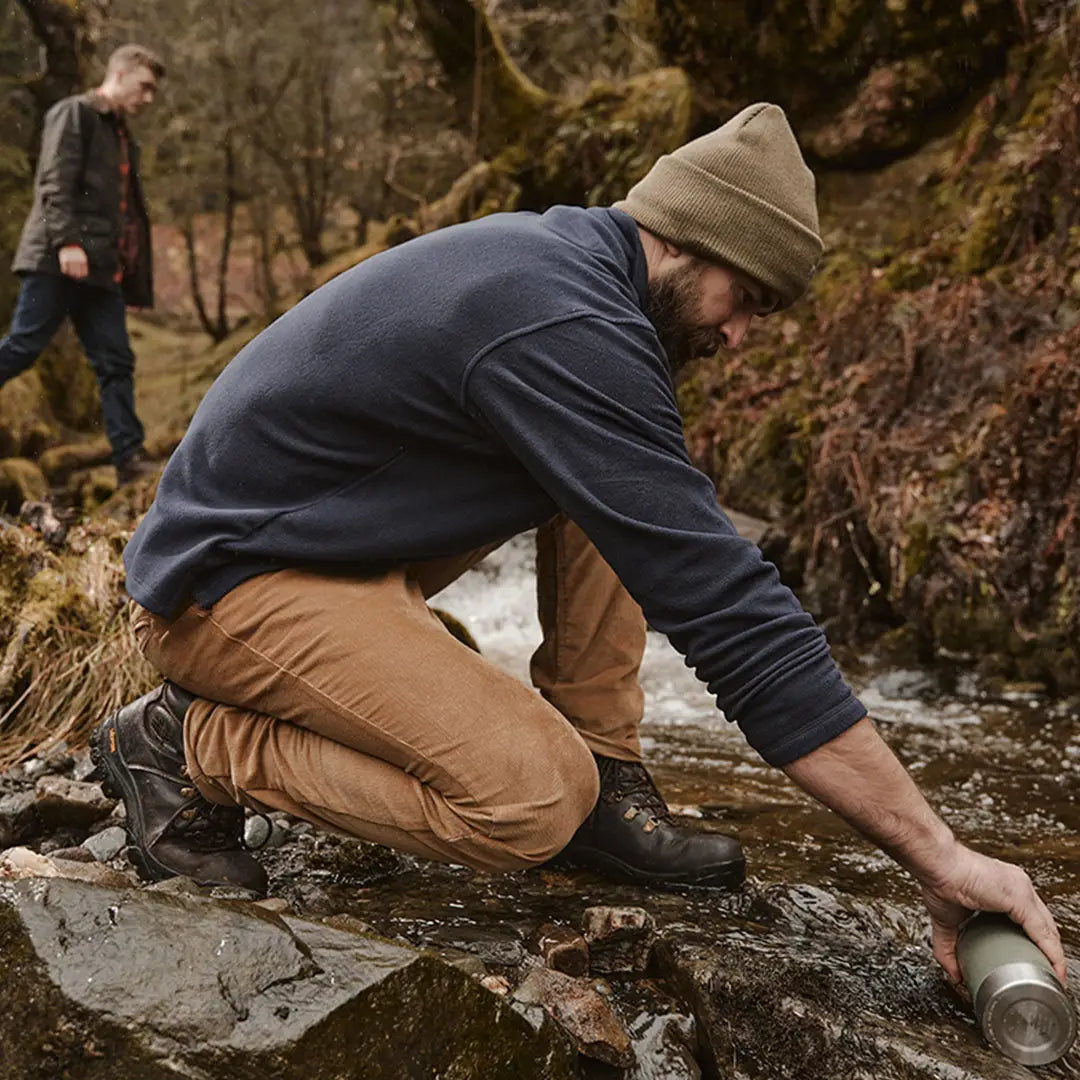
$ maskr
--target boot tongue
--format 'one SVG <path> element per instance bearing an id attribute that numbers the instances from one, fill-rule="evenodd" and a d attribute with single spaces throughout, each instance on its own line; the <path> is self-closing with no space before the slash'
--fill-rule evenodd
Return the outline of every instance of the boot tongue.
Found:
<path id="1" fill-rule="evenodd" d="M 604 779 L 621 798 L 632 797 L 636 806 L 645 811 L 658 820 L 665 820 L 670 814 L 669 808 L 653 782 L 646 768 L 639 763 L 611 759 L 613 764 Z"/>

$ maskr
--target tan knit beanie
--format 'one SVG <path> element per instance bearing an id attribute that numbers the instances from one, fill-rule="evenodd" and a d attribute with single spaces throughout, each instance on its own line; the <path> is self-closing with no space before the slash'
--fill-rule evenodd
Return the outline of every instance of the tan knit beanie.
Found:
<path id="1" fill-rule="evenodd" d="M 779 294 L 781 308 L 792 304 L 805 290 L 823 249 L 818 230 L 814 177 L 806 165 L 782 108 L 759 102 L 744 109 L 721 127 L 663 156 L 615 207 L 631 215 L 641 226 L 696 255 L 730 264 Z"/>

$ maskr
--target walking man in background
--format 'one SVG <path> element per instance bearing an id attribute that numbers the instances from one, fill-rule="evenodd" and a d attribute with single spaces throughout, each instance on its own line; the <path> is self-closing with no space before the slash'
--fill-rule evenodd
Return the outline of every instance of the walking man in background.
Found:
<path id="1" fill-rule="evenodd" d="M 112 52 L 101 87 L 57 102 L 46 114 L 34 186 L 34 201 L 12 267 L 23 279 L 10 331 L 0 343 L 0 386 L 32 365 L 54 335 L 66 315 L 70 317 L 98 381 L 105 429 L 121 484 L 153 469 L 143 449 L 144 429 L 135 412 L 133 384 L 134 360 L 125 322 L 125 305 L 152 307 L 153 295 L 150 227 L 138 171 L 138 149 L 126 121 L 151 102 L 166 68 L 158 55 L 141 45 L 127 44 Z"/>
<path id="2" fill-rule="evenodd" d="M 169 682 L 103 720 L 91 743 L 106 784 L 124 798 L 133 857 L 146 878 L 176 875 L 266 889 L 263 867 L 242 848 L 243 808 L 286 811 L 320 825 L 427 857 L 498 871 L 539 864 L 556 856 L 641 884 L 738 885 L 744 871 L 738 840 L 676 823 L 641 760 L 639 671 L 647 622 L 666 634 L 758 753 L 884 849 L 917 878 L 932 920 L 936 957 L 956 979 L 956 929 L 973 908 L 1009 912 L 1042 947 L 1064 979 L 1064 959 L 1054 922 L 1023 871 L 964 847 L 927 803 L 837 671 L 822 633 L 753 544 L 738 535 L 718 505 L 715 487 L 688 459 L 672 373 L 687 360 L 739 345 L 752 319 L 791 305 L 805 290 L 821 251 L 813 180 L 781 108 L 760 103 L 664 158 L 616 206 L 495 215 L 423 236 L 352 268 L 306 298 L 251 342 L 215 381 L 165 470 L 154 503 L 124 552 L 136 640 Z M 535 693 L 448 634 L 425 601 L 510 536 L 537 526 L 542 643 L 531 661 Z"/>

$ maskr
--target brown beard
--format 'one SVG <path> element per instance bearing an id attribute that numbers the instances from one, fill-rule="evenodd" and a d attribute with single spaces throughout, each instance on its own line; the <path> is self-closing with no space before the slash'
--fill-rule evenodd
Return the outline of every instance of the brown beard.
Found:
<path id="1" fill-rule="evenodd" d="M 657 333 L 673 374 L 677 374 L 693 360 L 714 354 L 721 343 L 715 330 L 695 325 L 694 320 L 702 265 L 693 261 L 649 283 L 647 314 Z"/>

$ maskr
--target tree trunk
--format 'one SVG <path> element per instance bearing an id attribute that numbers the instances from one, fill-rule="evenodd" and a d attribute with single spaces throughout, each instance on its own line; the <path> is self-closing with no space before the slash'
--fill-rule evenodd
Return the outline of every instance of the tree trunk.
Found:
<path id="1" fill-rule="evenodd" d="M 550 119 L 556 99 L 538 87 L 518 69 L 507 52 L 497 29 L 484 10 L 484 0 L 415 0 L 418 27 L 429 42 L 447 78 L 450 91 L 456 103 L 460 127 L 474 134 L 478 158 L 495 156 L 510 144 L 523 142 L 532 130 Z"/>
<path id="2" fill-rule="evenodd" d="M 55 102 L 85 88 L 88 74 L 88 63 L 95 50 L 98 34 L 108 12 L 111 0 L 99 0 L 93 5 L 77 0 L 18 0 L 44 50 L 44 70 L 25 85 L 34 97 L 40 116 Z"/>

